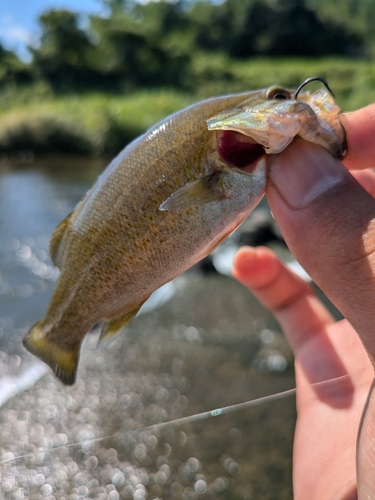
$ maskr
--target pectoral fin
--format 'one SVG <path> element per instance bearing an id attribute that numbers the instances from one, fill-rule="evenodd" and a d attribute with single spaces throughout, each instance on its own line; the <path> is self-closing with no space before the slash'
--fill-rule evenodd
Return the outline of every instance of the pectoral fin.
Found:
<path id="1" fill-rule="evenodd" d="M 56 228 L 52 236 L 49 249 L 50 251 L 50 255 L 54 265 L 60 267 L 59 258 L 59 252 L 60 246 L 64 236 L 66 229 L 69 224 L 72 213 L 70 213 Z"/>
<path id="2" fill-rule="evenodd" d="M 25 348 L 50 366 L 59 380 L 66 385 L 72 385 L 75 381 L 79 355 L 79 347 L 73 350 L 66 350 L 57 345 L 44 335 L 40 323 L 37 323 L 31 330 L 27 337 L 22 341 Z"/>
<path id="3" fill-rule="evenodd" d="M 105 347 L 120 334 L 127 324 L 134 318 L 145 301 L 143 301 L 140 305 L 125 314 L 112 317 L 106 319 L 101 332 L 100 338 L 97 345 L 97 348 L 100 349 Z"/>
<path id="4" fill-rule="evenodd" d="M 221 175 L 220 171 L 213 174 L 211 174 L 194 181 L 190 182 L 176 191 L 165 201 L 160 205 L 159 210 L 163 211 L 188 208 L 192 206 L 201 206 L 207 203 L 220 200 L 227 197 L 220 183 Z"/>

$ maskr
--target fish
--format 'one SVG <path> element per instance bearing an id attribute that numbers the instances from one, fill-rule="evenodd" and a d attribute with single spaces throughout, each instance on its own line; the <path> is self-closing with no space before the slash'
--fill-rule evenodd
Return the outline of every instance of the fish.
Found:
<path id="1" fill-rule="evenodd" d="M 98 346 L 104 345 L 117 336 L 136 315 L 142 305 L 155 290 L 182 273 L 210 253 L 242 223 L 261 200 L 266 190 L 268 158 L 284 150 L 297 136 L 326 148 L 335 157 L 342 158 L 346 152 L 345 133 L 338 116 L 339 109 L 329 92 L 323 88 L 313 93 L 273 86 L 266 89 L 210 98 L 192 105 L 164 119 L 125 147 L 109 165 L 78 205 L 57 227 L 51 238 L 50 253 L 53 262 L 60 270 L 60 275 L 45 317 L 34 326 L 23 341 L 25 348 L 48 364 L 62 384 L 72 385 L 76 379 L 81 344 L 87 333 L 99 322 L 103 322 Z"/>

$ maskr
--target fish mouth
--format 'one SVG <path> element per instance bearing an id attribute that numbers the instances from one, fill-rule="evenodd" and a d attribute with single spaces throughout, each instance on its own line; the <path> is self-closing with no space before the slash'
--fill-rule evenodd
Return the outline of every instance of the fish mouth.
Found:
<path id="1" fill-rule="evenodd" d="M 238 168 L 250 173 L 255 169 L 257 162 L 262 156 L 266 154 L 265 148 L 251 137 L 247 136 L 236 131 L 228 130 L 219 130 L 217 133 L 217 147 L 220 158 L 230 167 Z"/>

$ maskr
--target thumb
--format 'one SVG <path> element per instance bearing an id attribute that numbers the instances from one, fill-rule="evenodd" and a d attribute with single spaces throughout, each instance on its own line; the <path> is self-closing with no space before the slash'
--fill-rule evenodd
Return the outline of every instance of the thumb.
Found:
<path id="1" fill-rule="evenodd" d="M 375 365 L 375 225 L 375 200 L 362 188 L 341 163 L 320 147 L 298 139 L 279 156 L 271 158 L 267 195 L 271 209 L 278 222 L 285 239 L 290 249 L 312 278 L 357 330 L 373 364 Z"/>
<path id="2" fill-rule="evenodd" d="M 325 150 L 317 146 L 298 140 L 271 162 L 267 195 L 272 212 L 278 221 L 289 248 L 315 281 L 352 324 L 359 334 L 373 365 L 375 365 L 375 253 L 375 201 L 357 182 L 342 165 Z M 373 382 L 363 415 L 357 443 L 357 472 L 358 498 L 373 498 L 375 483 L 373 471 L 375 462 L 375 387 Z"/>

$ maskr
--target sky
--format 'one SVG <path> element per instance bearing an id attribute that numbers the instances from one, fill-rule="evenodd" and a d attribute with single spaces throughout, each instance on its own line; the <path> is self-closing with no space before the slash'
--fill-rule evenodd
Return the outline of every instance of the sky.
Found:
<path id="1" fill-rule="evenodd" d="M 88 14 L 92 13 L 97 14 L 103 12 L 103 4 L 98 0 L 7 0 L 9 1 L 2 0 L 0 3 L 0 42 L 6 49 L 10 49 L 14 51 L 21 57 L 26 60 L 28 56 L 27 45 L 33 44 L 37 39 L 39 31 L 38 24 L 38 18 L 41 13 L 51 8 L 65 8 L 70 10 Z"/>

